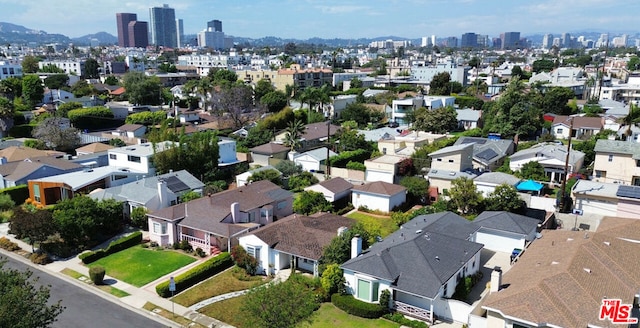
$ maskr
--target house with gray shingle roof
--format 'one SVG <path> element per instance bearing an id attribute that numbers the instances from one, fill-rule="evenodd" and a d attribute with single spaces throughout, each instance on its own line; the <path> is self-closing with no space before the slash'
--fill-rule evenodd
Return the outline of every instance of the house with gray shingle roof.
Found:
<path id="1" fill-rule="evenodd" d="M 347 292 L 363 302 L 378 303 L 382 290 L 389 290 L 392 296 L 391 305 L 397 312 L 414 316 L 429 322 L 433 322 L 434 317 L 451 319 L 451 310 L 447 311 L 448 305 L 445 299 L 452 296 L 459 281 L 465 277 L 477 273 L 480 268 L 480 255 L 483 245 L 472 241 L 473 235 L 478 228 L 475 224 L 451 212 L 443 212 L 434 214 L 419 216 L 404 224 L 396 231 L 360 254 L 341 265 L 346 282 Z"/>
<path id="2" fill-rule="evenodd" d="M 262 180 L 234 189 L 221 192 L 158 210 L 148 214 L 150 229 L 149 233 L 150 239 L 163 246 L 170 245 L 185 240 L 191 244 L 194 249 L 199 247 L 209 254 L 230 249 L 232 242 L 237 236 L 273 222 L 292 213 L 293 194 L 266 180 Z"/>
<path id="3" fill-rule="evenodd" d="M 456 111 L 457 115 L 458 127 L 467 130 L 473 129 L 479 127 L 482 114 L 482 110 L 477 110 L 470 108 L 463 109 L 457 109 Z"/>
<path id="4" fill-rule="evenodd" d="M 339 235 L 342 229 L 347 229 L 355 224 L 355 220 L 349 218 L 328 213 L 317 213 L 310 216 L 306 216 L 294 214 L 239 237 L 239 244 L 250 254 L 258 260 L 258 272 L 265 274 L 274 274 L 283 269 L 290 268 L 292 261 L 296 268 L 312 273 L 316 278 L 319 274 L 318 269 L 318 262 L 322 256 L 324 247 L 330 244 L 331 240 Z"/>
<path id="5" fill-rule="evenodd" d="M 486 172 L 474 178 L 474 183 L 476 186 L 478 191 L 482 193 L 485 198 L 490 194 L 494 192 L 496 187 L 503 184 L 509 185 L 515 187 L 521 182 L 521 179 L 509 174 L 504 173 L 500 172 Z"/>
<path id="6" fill-rule="evenodd" d="M 453 144 L 456 145 L 473 144 L 473 168 L 476 169 L 486 171 L 493 171 L 502 165 L 506 157 L 514 153 L 515 149 L 515 143 L 511 140 L 502 139 L 498 140 L 476 137 L 461 137 Z"/>
<path id="7" fill-rule="evenodd" d="M 363 206 L 373 210 L 388 212 L 392 211 L 394 207 L 401 205 L 406 201 L 406 196 L 407 190 L 405 187 L 381 181 L 373 182 L 354 186 L 352 190 L 352 203 L 355 208 Z"/>
<path id="8" fill-rule="evenodd" d="M 523 249 L 536 238 L 539 220 L 522 215 L 503 211 L 484 211 L 474 219 L 474 223 L 481 227 L 475 233 L 474 241 L 478 243 L 484 244 L 484 248 L 494 251 L 509 252 L 516 248 Z"/>
<path id="9" fill-rule="evenodd" d="M 268 142 L 270 143 L 263 144 L 250 149 L 251 157 L 253 163 L 258 165 L 265 166 L 271 165 L 271 161 L 276 160 L 283 160 L 287 159 L 287 155 L 290 150 L 289 148 L 280 143 Z"/>
<path id="10" fill-rule="evenodd" d="M 599 139 L 596 143 L 594 150 L 596 154 L 594 164 L 594 180 L 601 182 L 614 183 L 632 185 L 640 185 L 640 143 L 625 141 Z"/>
<path id="11" fill-rule="evenodd" d="M 559 145 L 555 143 L 540 143 L 530 148 L 519 151 L 513 154 L 510 158 L 510 169 L 513 171 L 518 171 L 528 162 L 535 161 L 541 164 L 544 169 L 546 175 L 553 181 L 563 181 L 565 162 L 567 158 L 567 147 L 564 145 Z M 568 164 L 568 170 L 569 174 L 576 173 L 581 169 L 583 164 L 585 155 L 583 152 L 572 149 L 569 153 Z"/>
<path id="12" fill-rule="evenodd" d="M 329 180 L 326 180 L 314 185 L 305 188 L 304 191 L 313 191 L 322 193 L 329 202 L 335 202 L 346 198 L 350 199 L 351 192 L 354 185 L 346 180 L 340 177 L 336 177 Z"/>
<path id="13" fill-rule="evenodd" d="M 0 165 L 0 188 L 7 188 L 27 184 L 28 180 L 43 178 L 82 170 L 83 166 L 63 159 L 56 158 L 49 156 L 28 158 L 24 160 L 11 162 Z"/>
<path id="14" fill-rule="evenodd" d="M 138 207 L 143 207 L 148 211 L 153 211 L 173 205 L 177 204 L 180 196 L 188 192 L 194 191 L 202 194 L 203 183 L 184 169 L 176 172 L 172 172 L 152 177 L 148 177 L 125 184 L 104 189 L 96 189 L 87 195 L 96 200 L 113 199 L 125 203 L 125 214 L 129 214 L 132 209 Z"/>

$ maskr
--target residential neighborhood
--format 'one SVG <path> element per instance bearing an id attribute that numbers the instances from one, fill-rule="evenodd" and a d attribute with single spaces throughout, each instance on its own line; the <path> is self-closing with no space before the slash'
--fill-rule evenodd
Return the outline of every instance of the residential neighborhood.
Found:
<path id="1" fill-rule="evenodd" d="M 30 277 L 5 268 L 4 256 L 103 296 L 164 326 L 187 327 L 567 327 L 610 327 L 636 324 L 640 314 L 640 280 L 636 275 L 640 240 L 640 34 L 600 33 L 530 35 L 518 32 L 411 38 L 315 39 L 246 38 L 232 33 L 236 21 L 207 16 L 196 34 L 184 31 L 183 8 L 168 4 L 149 8 L 149 23 L 135 13 L 113 12 L 118 34 L 108 43 L 95 36 L 74 42 L 7 41 L 0 54 L 0 285 L 14 283 L 4 276 Z M 45 297 L 39 307 L 50 310 L 38 327 L 49 327 L 64 310 L 65 301 Z M 5 23 L 0 23 L 0 38 L 4 38 Z M 0 310 L 0 328 L 7 321 Z"/>

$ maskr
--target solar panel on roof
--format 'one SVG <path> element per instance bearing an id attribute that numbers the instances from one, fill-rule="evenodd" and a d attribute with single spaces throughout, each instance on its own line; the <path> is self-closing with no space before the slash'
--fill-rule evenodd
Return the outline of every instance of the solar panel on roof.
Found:
<path id="1" fill-rule="evenodd" d="M 476 157 L 487 161 L 492 159 L 499 155 L 493 150 L 491 149 L 486 149 L 476 155 Z"/>
<path id="2" fill-rule="evenodd" d="M 615 196 L 622 197 L 640 199 L 640 187 L 636 186 L 620 185 L 618 186 L 618 190 Z"/>
<path id="3" fill-rule="evenodd" d="M 178 178 L 175 176 L 171 176 L 165 179 L 165 181 L 168 189 L 175 193 L 190 189 L 187 185 Z"/>

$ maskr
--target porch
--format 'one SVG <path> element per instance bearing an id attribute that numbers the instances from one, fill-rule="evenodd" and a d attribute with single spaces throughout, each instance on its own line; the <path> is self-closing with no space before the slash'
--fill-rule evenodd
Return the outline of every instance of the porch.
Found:
<path id="1" fill-rule="evenodd" d="M 200 248 L 208 255 L 216 255 L 226 250 L 226 243 L 219 242 L 218 238 L 214 236 L 209 234 L 205 234 L 204 238 L 200 238 L 182 233 L 180 233 L 179 239 L 180 241 L 185 240 L 194 248 L 192 249 Z"/>
<path id="2" fill-rule="evenodd" d="M 422 308 L 405 303 L 398 301 L 393 301 L 393 309 L 399 313 L 411 317 L 428 322 L 428 323 L 433 324 L 433 312 Z"/>

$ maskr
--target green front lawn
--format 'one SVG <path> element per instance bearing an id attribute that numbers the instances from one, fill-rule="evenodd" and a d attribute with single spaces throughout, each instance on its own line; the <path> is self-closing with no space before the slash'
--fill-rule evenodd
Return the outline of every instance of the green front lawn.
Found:
<path id="1" fill-rule="evenodd" d="M 322 303 L 321 307 L 310 317 L 311 323 L 304 322 L 297 326 L 301 328 L 330 328 L 341 327 L 364 328 L 396 328 L 401 326 L 396 323 L 383 319 L 366 319 L 351 315 L 337 308 L 331 303 Z"/>
<path id="2" fill-rule="evenodd" d="M 371 215 L 361 212 L 354 212 L 346 216 L 353 219 L 354 219 L 358 222 L 362 223 L 366 230 L 370 233 L 375 235 L 378 234 L 383 238 L 395 231 L 397 227 L 393 221 L 388 217 L 379 217 Z"/>
<path id="3" fill-rule="evenodd" d="M 229 324 L 236 327 L 241 328 L 248 327 L 248 326 L 244 319 L 245 317 L 241 310 L 246 295 L 232 298 L 222 301 L 213 303 L 197 311 L 208 316 Z"/>
<path id="4" fill-rule="evenodd" d="M 106 271 L 106 275 L 116 278 L 135 286 L 140 287 L 161 277 L 182 267 L 195 261 L 193 257 L 168 250 L 156 250 L 144 248 L 140 246 L 135 246 L 110 255 L 88 265 L 90 267 L 99 265 L 104 267 Z"/>
<path id="5" fill-rule="evenodd" d="M 181 293 L 172 299 L 177 303 L 187 307 L 209 298 L 220 295 L 236 291 L 240 291 L 261 285 L 270 281 L 272 279 L 262 276 L 258 276 L 250 277 L 248 281 L 237 279 L 234 275 L 234 270 L 243 270 L 238 268 L 232 268 L 204 281 L 195 288 L 192 288 Z"/>

